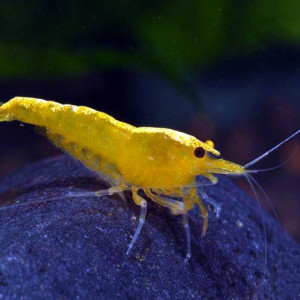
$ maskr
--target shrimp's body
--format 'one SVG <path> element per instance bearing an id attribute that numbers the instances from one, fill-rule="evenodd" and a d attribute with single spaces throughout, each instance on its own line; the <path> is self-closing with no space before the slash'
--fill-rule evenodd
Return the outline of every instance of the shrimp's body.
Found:
<path id="1" fill-rule="evenodd" d="M 212 174 L 232 174 L 245 175 L 247 171 L 243 166 L 222 159 L 211 141 L 203 142 L 192 136 L 170 129 L 146 127 L 136 127 L 119 121 L 106 114 L 84 106 L 64 105 L 55 102 L 23 97 L 15 97 L 0 107 L 0 122 L 17 120 L 44 128 L 47 136 L 54 144 L 85 164 L 90 169 L 102 173 L 112 186 L 109 190 L 95 192 L 100 196 L 131 189 L 134 202 L 141 207 L 138 227 L 127 251 L 129 253 L 141 230 L 146 216 L 147 200 L 137 192 L 142 189 L 147 197 L 160 205 L 170 208 L 172 214 L 183 215 L 187 238 L 187 244 L 188 250 L 186 260 L 191 256 L 190 237 L 187 213 L 195 204 L 199 205 L 204 220 L 202 235 L 206 233 L 208 217 L 207 211 L 200 198 L 212 203 L 219 210 L 218 205 L 208 197 L 202 187 L 199 195 L 196 188 L 196 176 L 201 175 L 209 179 L 212 184 L 217 183 L 217 178 Z M 169 197 L 176 197 L 176 200 Z"/>

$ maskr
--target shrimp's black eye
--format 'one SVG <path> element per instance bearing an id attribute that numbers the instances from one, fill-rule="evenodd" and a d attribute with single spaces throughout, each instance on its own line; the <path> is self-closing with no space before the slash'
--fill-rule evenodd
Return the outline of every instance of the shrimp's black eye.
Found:
<path id="1" fill-rule="evenodd" d="M 194 154 L 196 157 L 200 158 L 204 157 L 205 153 L 205 150 L 201 147 L 199 147 L 195 149 Z"/>

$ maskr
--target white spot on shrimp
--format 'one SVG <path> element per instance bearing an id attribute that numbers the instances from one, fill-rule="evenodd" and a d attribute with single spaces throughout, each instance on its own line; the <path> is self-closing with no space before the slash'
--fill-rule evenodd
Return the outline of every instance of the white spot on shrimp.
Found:
<path id="1" fill-rule="evenodd" d="M 149 160 L 153 160 L 154 158 L 151 156 L 148 157 Z"/>

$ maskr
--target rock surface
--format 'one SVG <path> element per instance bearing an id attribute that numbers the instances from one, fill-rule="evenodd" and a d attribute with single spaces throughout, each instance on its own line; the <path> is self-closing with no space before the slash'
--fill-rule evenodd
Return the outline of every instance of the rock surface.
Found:
<path id="1" fill-rule="evenodd" d="M 38 162 L 7 176 L 0 181 L 0 203 L 3 205 L 20 203 L 9 208 L 0 208 L 0 299 L 296 299 L 300 293 L 300 246 L 286 235 L 272 217 L 259 209 L 253 200 L 226 177 L 220 177 L 217 185 L 206 189 L 207 193 L 223 206 L 219 220 L 211 210 L 207 234 L 204 238 L 200 237 L 202 221 L 197 208 L 190 212 L 190 219 L 192 230 L 192 256 L 188 264 L 183 263 L 186 250 L 185 236 L 180 217 L 172 216 L 168 210 L 150 202 L 146 222 L 141 234 L 130 255 L 126 256 L 127 245 L 136 228 L 139 211 L 128 194 L 128 208 L 117 196 L 71 198 L 62 197 L 71 189 L 77 191 L 94 190 L 104 188 L 106 184 L 69 157 L 64 156 L 57 158 Z M 262 216 L 266 227 L 266 242 L 265 244 Z"/>

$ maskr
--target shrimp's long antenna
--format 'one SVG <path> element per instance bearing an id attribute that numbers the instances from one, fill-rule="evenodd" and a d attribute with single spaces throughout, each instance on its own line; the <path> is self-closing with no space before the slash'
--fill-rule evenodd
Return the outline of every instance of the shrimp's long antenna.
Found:
<path id="1" fill-rule="evenodd" d="M 261 217 L 264 233 L 264 250 L 265 254 L 264 261 L 264 268 L 263 277 L 261 282 L 262 282 L 258 290 L 258 295 L 261 290 L 266 274 L 267 264 L 267 240 L 266 231 L 266 227 L 261 210 L 259 210 L 260 215 Z M 261 208 L 261 206 L 259 200 L 258 195 L 253 184 L 251 180 L 253 180 L 253 177 L 250 177 L 250 175 L 244 174 L 245 177 L 255 197 L 255 199 L 259 207 Z"/>
<path id="2" fill-rule="evenodd" d="M 244 165 L 245 170 L 246 169 L 251 166 L 253 165 L 262 159 L 267 156 L 272 152 L 277 149 L 282 145 L 294 137 L 298 134 L 300 133 L 300 130 L 298 130 L 290 136 L 278 144 L 274 147 L 269 150 L 255 159 L 248 163 L 249 164 Z"/>
<path id="3" fill-rule="evenodd" d="M 286 164 L 290 159 L 289 159 L 284 162 L 276 166 L 268 168 L 263 169 L 247 170 L 246 171 L 247 174 L 252 173 L 259 173 L 263 172 L 272 171 L 280 168 Z"/>
<path id="4" fill-rule="evenodd" d="M 287 159 L 283 162 L 276 166 L 268 168 L 262 169 L 250 170 L 246 170 L 246 173 L 257 173 L 269 171 L 274 171 L 272 170 L 278 169 L 285 165 L 290 161 L 292 160 L 296 152 L 296 148 L 297 144 L 295 141 L 295 144 L 293 148 L 293 151 L 289 158 Z M 252 176 L 252 180 L 255 181 L 253 177 Z M 257 185 L 259 184 L 256 181 Z"/>
<path id="5" fill-rule="evenodd" d="M 265 198 L 271 207 L 273 213 L 279 225 L 280 225 L 280 223 L 279 218 L 273 205 L 269 197 L 262 187 L 253 176 L 249 175 L 248 175 L 252 181 L 258 188 Z M 283 238 L 282 229 L 281 231 L 281 235 L 282 245 L 284 245 Z"/>

